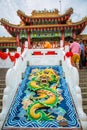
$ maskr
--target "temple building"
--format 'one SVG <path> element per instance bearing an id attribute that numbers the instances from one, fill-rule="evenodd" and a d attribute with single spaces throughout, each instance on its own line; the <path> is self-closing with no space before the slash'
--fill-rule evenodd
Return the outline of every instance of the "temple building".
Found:
<path id="1" fill-rule="evenodd" d="M 74 9 L 70 8 L 64 14 L 60 14 L 58 10 L 56 9 L 55 9 L 51 11 L 46 10 L 40 11 L 33 10 L 30 16 L 27 15 L 23 12 L 19 10 L 17 12 L 18 16 L 20 17 L 21 21 L 19 25 L 15 25 L 10 23 L 6 20 L 2 18 L 0 21 L 2 26 L 4 26 L 4 27 L 12 37 L 1 37 L 0 40 L 0 50 L 6 50 L 6 48 L 9 48 L 9 50 L 13 50 L 15 51 L 18 46 L 22 47 L 23 49 L 24 45 L 24 42 L 27 41 L 28 41 L 28 48 L 44 48 L 44 45 L 46 41 L 51 43 L 53 49 L 54 48 L 58 48 L 60 45 L 60 41 L 61 39 L 64 43 L 65 40 L 70 40 L 71 38 L 75 38 L 81 34 L 81 33 L 85 28 L 87 24 L 87 19 L 86 17 L 81 20 L 82 21 L 76 22 L 72 22 L 70 18 L 73 12 L 73 10 Z M 83 41 L 85 41 L 86 46 L 87 44 L 87 38 Z M 84 36 L 79 36 L 81 37 L 84 39 Z"/>

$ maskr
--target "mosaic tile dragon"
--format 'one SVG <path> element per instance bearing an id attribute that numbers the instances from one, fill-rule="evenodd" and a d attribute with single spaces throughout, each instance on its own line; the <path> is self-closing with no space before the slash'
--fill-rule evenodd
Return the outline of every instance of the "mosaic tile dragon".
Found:
<path id="1" fill-rule="evenodd" d="M 3 129 L 7 129 L 15 128 L 20 129 L 25 128 L 29 129 L 27 128 L 33 129 L 31 128 L 37 129 L 44 128 L 55 129 L 53 128 L 61 129 L 61 127 L 64 129 L 70 130 L 73 129 L 80 129 L 81 127 L 80 123 L 78 119 L 78 114 L 77 116 L 76 110 L 73 103 L 72 97 L 69 90 L 66 80 L 66 79 L 63 74 L 63 70 L 61 66 L 56 66 L 28 66 L 25 72 L 24 77 L 17 91 L 13 102 L 7 116 L 3 126 Z"/>
<path id="2" fill-rule="evenodd" d="M 27 85 L 27 89 L 28 89 L 34 92 L 34 95 L 29 97 L 31 98 L 29 100 L 28 98 L 27 106 L 25 108 L 27 112 L 27 119 L 30 120 L 53 120 L 51 119 L 56 118 L 49 112 L 45 111 L 45 109 L 52 108 L 54 107 L 62 101 L 60 100 L 63 100 L 62 96 L 58 94 L 57 88 L 59 84 L 59 80 L 60 78 L 56 72 L 56 71 L 51 68 L 47 68 L 43 70 L 35 69 L 33 69 L 29 77 L 29 81 L 30 80 Z M 25 105 L 25 100 L 21 103 L 24 105 Z M 41 110 L 42 109 L 44 110 Z"/>

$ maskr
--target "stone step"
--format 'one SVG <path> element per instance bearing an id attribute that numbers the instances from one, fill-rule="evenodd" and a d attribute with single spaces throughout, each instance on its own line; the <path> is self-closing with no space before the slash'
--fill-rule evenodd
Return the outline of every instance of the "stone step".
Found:
<path id="1" fill-rule="evenodd" d="M 87 80 L 87 76 L 85 77 L 80 77 L 79 82 L 84 81 L 86 82 Z"/>
<path id="2" fill-rule="evenodd" d="M 6 68 L 7 69 L 3 68 L 5 69 L 0 69 L 0 113 L 2 110 L 2 101 L 4 88 L 6 87 L 5 81 L 6 75 L 8 69 Z"/>
<path id="3" fill-rule="evenodd" d="M 0 93 L 3 93 L 4 89 L 5 88 L 0 88 Z"/>
<path id="4" fill-rule="evenodd" d="M 83 101 L 83 105 L 87 105 L 87 98 L 83 98 L 82 101 L 83 99 L 82 103 Z"/>
<path id="5" fill-rule="evenodd" d="M 0 84 L 5 84 L 5 79 L 3 79 L 1 80 L 0 78 Z"/>
<path id="6" fill-rule="evenodd" d="M 81 87 L 81 91 L 82 93 L 85 92 L 87 93 L 87 87 Z"/>
<path id="7" fill-rule="evenodd" d="M 86 114 L 87 114 L 87 105 L 83 105 L 83 109 Z"/>
<path id="8" fill-rule="evenodd" d="M 87 73 L 87 69 L 83 69 L 85 70 L 80 70 L 79 73 L 80 74 L 84 73 L 87 74 L 86 71 Z"/>
<path id="9" fill-rule="evenodd" d="M 5 77 L 0 77 L 0 81 L 4 81 L 3 80 L 5 81 Z"/>
<path id="10" fill-rule="evenodd" d="M 79 86 L 82 87 L 84 86 L 82 85 L 87 86 L 87 83 L 85 82 L 81 82 L 80 81 Z"/>
<path id="11" fill-rule="evenodd" d="M 0 93 L 0 99 L 4 98 L 3 97 L 3 93 Z"/>
<path id="12" fill-rule="evenodd" d="M 87 92 L 82 92 L 82 98 L 87 98 Z"/>
<path id="13" fill-rule="evenodd" d="M 82 78 L 79 82 L 79 83 L 86 84 L 87 84 L 87 79 Z"/>
<path id="14" fill-rule="evenodd" d="M 4 84 L 0 84 L 0 88 L 5 88 L 7 86 Z"/>
<path id="15" fill-rule="evenodd" d="M 81 74 L 85 76 L 80 76 L 82 75 L 79 76 L 80 80 L 83 79 L 87 81 L 87 75 Z"/>
<path id="16" fill-rule="evenodd" d="M 2 110 L 2 106 L 0 106 L 0 114 Z"/>
<path id="17" fill-rule="evenodd" d="M 0 68 L 1 73 L 2 72 L 6 72 L 9 68 Z"/>
<path id="18" fill-rule="evenodd" d="M 82 88 L 86 87 L 87 89 L 87 84 L 85 83 L 81 83 L 78 85 Z"/>
<path id="19" fill-rule="evenodd" d="M 0 106 L 2 106 L 2 99 L 0 99 Z"/>

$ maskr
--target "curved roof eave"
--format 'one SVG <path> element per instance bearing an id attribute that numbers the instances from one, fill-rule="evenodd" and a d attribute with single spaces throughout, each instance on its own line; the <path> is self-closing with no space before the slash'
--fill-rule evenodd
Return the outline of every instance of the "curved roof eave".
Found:
<path id="1" fill-rule="evenodd" d="M 16 32 L 18 30 L 23 30 L 21 29 L 25 30 L 29 29 L 28 30 L 42 28 L 55 28 L 60 27 L 58 28 L 64 27 L 62 28 L 67 27 L 71 27 L 69 28 L 73 27 L 80 26 L 83 24 L 82 29 L 79 30 L 83 31 L 83 30 L 87 24 L 87 17 L 85 17 L 85 18 L 78 22 L 72 23 L 67 24 L 69 23 L 66 24 L 61 24 L 63 25 L 59 24 L 45 25 L 37 25 L 27 26 L 23 25 L 25 26 L 17 25 L 15 25 L 8 22 L 7 20 L 3 19 L 0 20 L 1 23 L 9 33 L 13 36 L 14 36 L 14 33 L 12 32 Z"/>
<path id="2" fill-rule="evenodd" d="M 69 15 L 68 20 L 69 18 L 73 12 L 73 10 L 74 9 L 70 8 L 63 14 L 59 14 L 58 12 L 58 16 L 53 15 L 55 16 L 50 15 L 48 16 L 49 15 L 45 16 L 47 15 L 41 16 L 40 15 L 37 17 L 37 16 L 30 15 L 30 16 L 25 14 L 23 11 L 19 10 L 17 12 L 18 15 L 22 21 L 26 23 L 25 19 L 22 19 L 22 17 L 30 19 L 33 19 L 34 17 L 34 19 L 40 17 L 39 18 L 43 19 L 41 18 L 59 18 Z M 66 20 L 67 20 L 67 19 L 66 18 Z"/>

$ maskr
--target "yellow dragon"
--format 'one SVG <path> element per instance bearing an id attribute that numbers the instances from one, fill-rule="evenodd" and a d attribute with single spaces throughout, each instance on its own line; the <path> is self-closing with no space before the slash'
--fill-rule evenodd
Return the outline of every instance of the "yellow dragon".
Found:
<path id="1" fill-rule="evenodd" d="M 31 73 L 30 77 L 32 77 L 30 81 L 29 83 L 28 81 L 27 88 L 30 90 L 35 92 L 35 96 L 33 98 L 31 95 L 30 99 L 34 102 L 30 104 L 27 109 L 27 119 L 30 120 L 46 120 L 53 119 L 53 116 L 52 116 L 48 113 L 44 111 L 44 108 L 49 108 L 49 107 L 51 108 L 56 106 L 60 101 L 59 102 L 59 97 L 56 91 L 56 89 L 59 83 L 59 77 L 56 73 L 52 68 L 46 68 L 48 69 L 40 70 L 36 71 L 35 73 Z M 53 85 L 54 84 L 56 85 Z"/>

